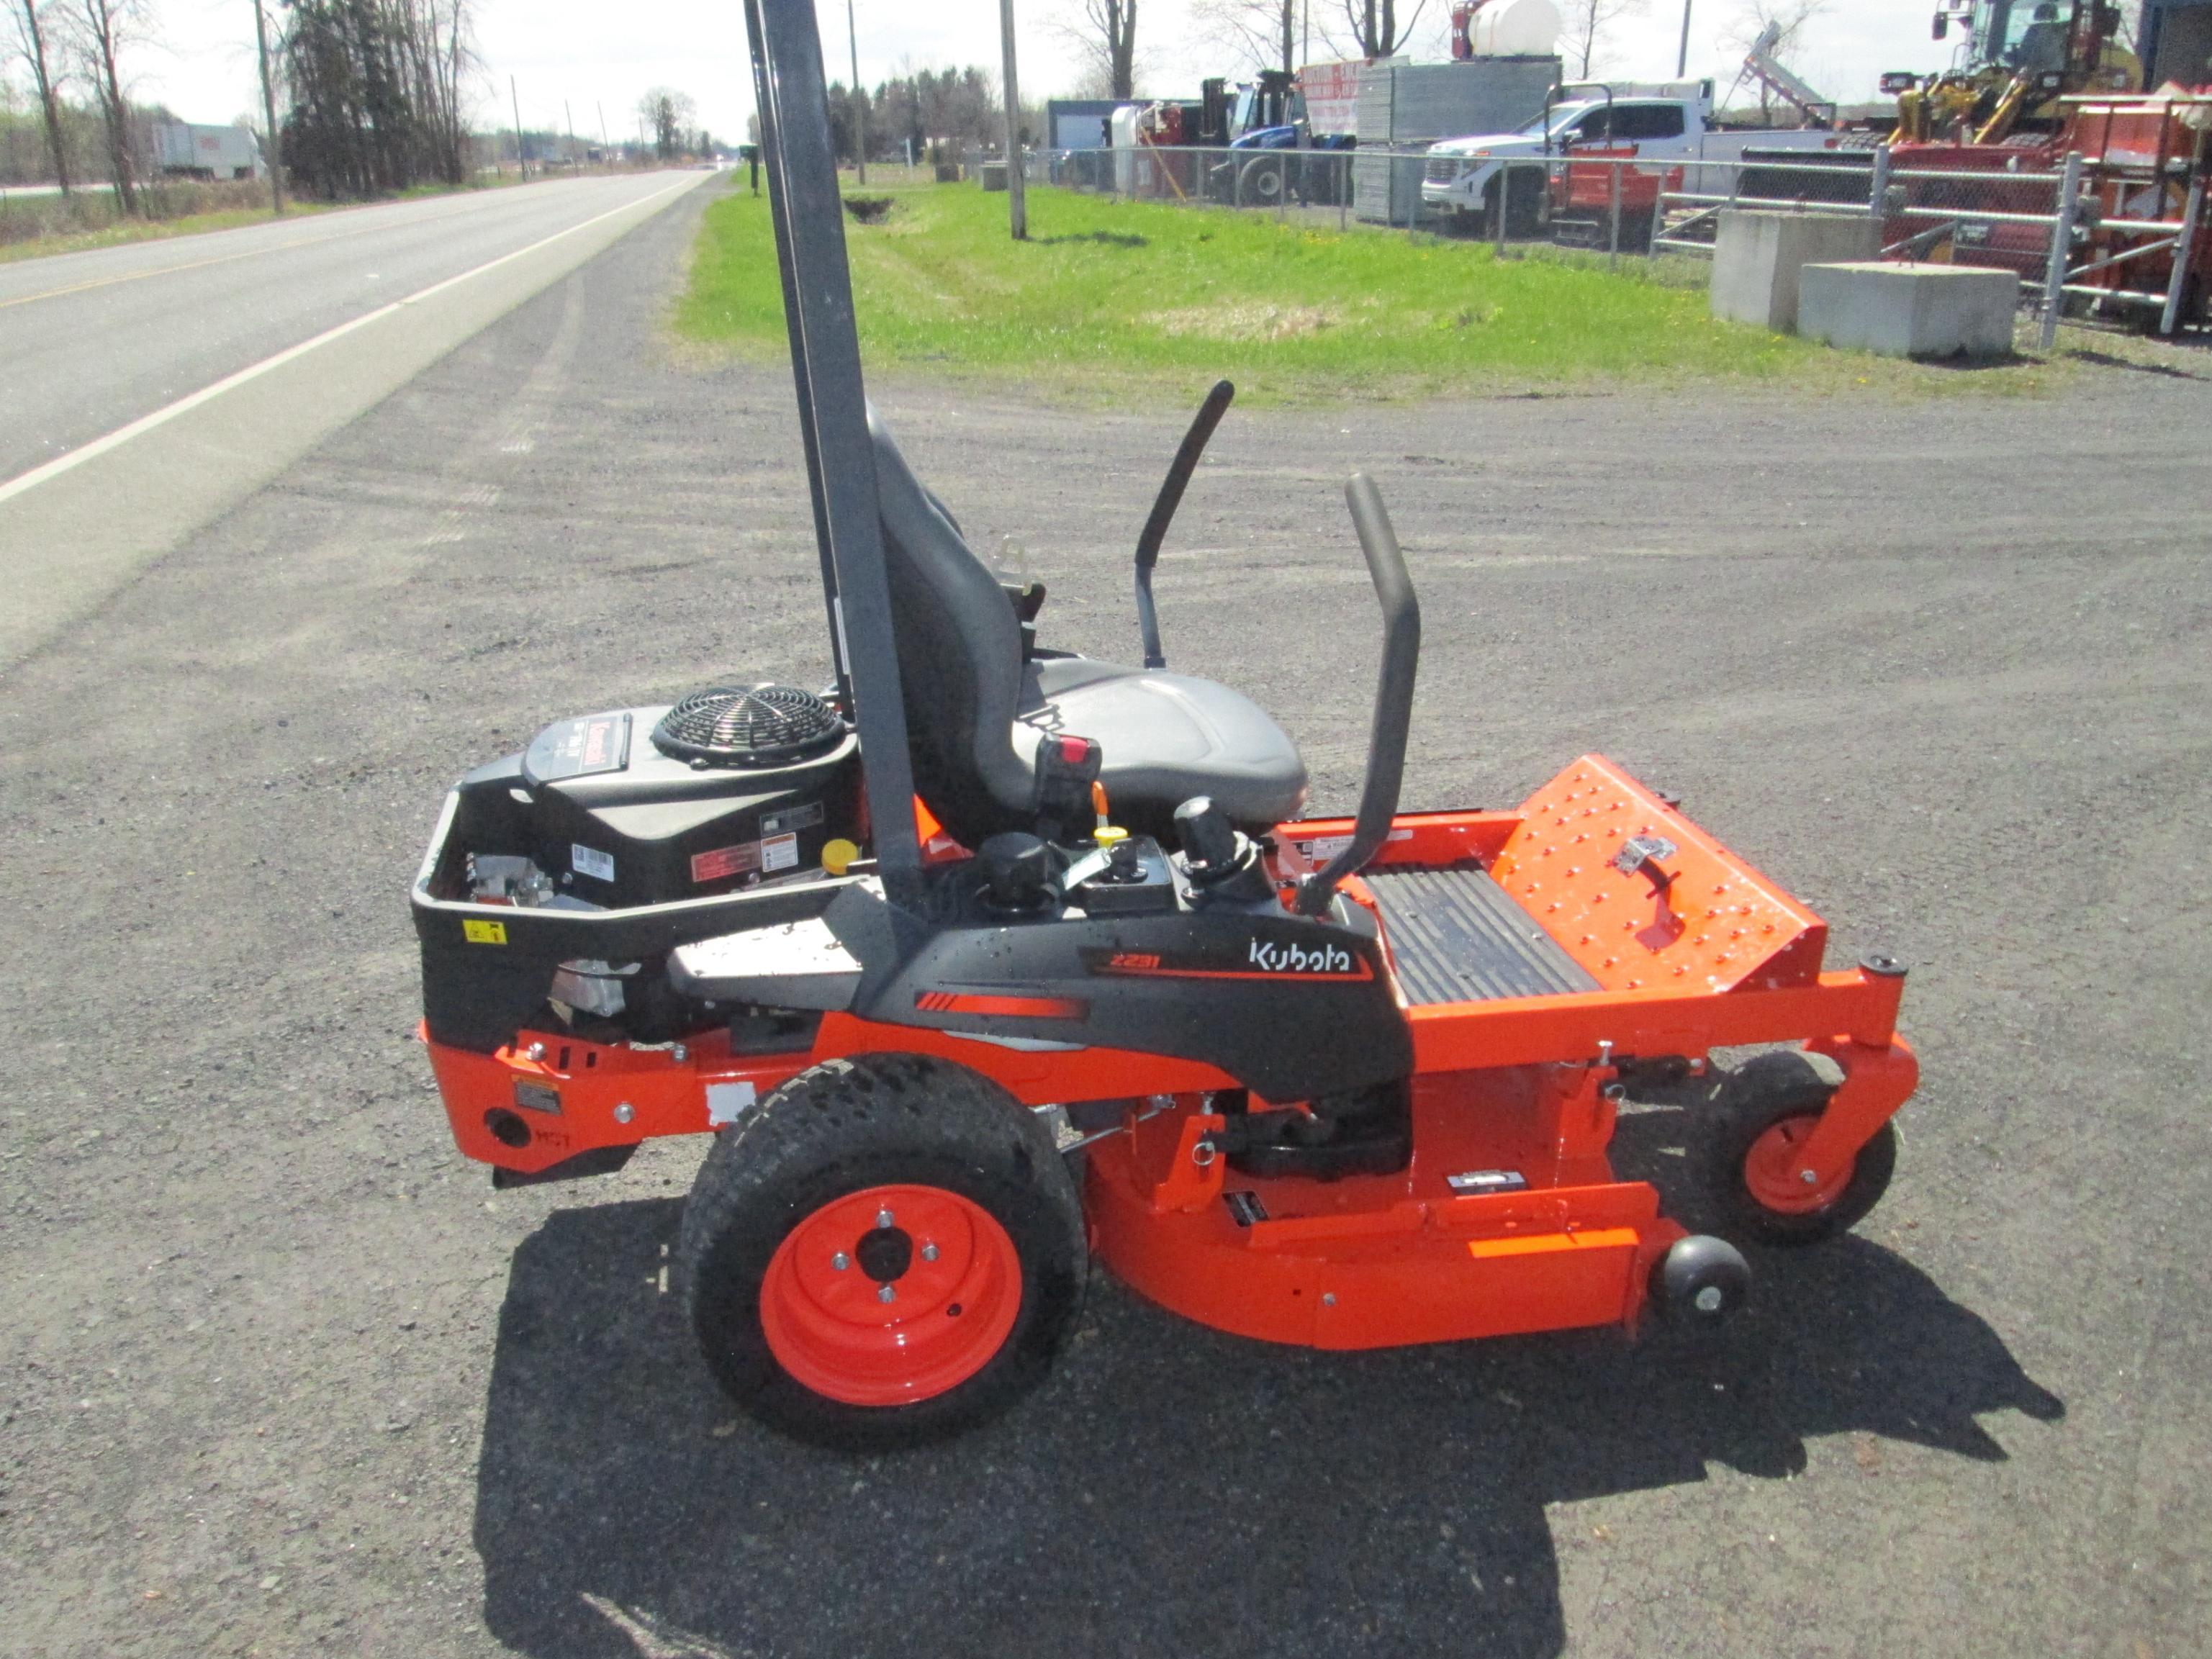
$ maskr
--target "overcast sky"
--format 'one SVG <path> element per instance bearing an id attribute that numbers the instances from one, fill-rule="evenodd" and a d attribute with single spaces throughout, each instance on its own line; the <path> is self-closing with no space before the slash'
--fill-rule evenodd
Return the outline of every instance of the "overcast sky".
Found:
<path id="1" fill-rule="evenodd" d="M 741 6 L 737 0 L 476 0 L 479 47 L 488 71 L 476 111 L 481 125 L 507 122 L 508 76 L 517 80 L 526 125 L 558 129 L 566 99 L 580 137 L 596 131 L 600 106 L 614 137 L 635 129 L 634 105 L 646 88 L 665 83 L 690 92 L 711 131 L 738 138 L 750 106 Z M 223 122 L 255 106 L 252 0 L 152 0 L 160 40 L 135 54 L 138 96 L 164 101 L 190 120 Z M 1876 77 L 1886 70 L 1929 70 L 1948 61 L 1951 48 L 1929 40 L 1933 0 L 1833 0 L 1811 26 L 1796 67 L 1819 91 L 1844 102 L 1873 98 Z M 862 80 L 872 83 L 908 65 L 999 64 L 995 0 L 855 0 Z M 1202 76 L 1239 71 L 1233 54 L 1193 33 L 1188 0 L 1139 0 L 1139 46 L 1146 92 L 1194 97 Z M 1016 0 L 1023 88 L 1032 100 L 1070 88 L 1080 70 L 1051 20 L 1079 12 L 1079 0 Z M 1601 70 L 1625 77 L 1671 76 L 1682 17 L 1678 0 L 1645 0 L 1644 12 L 1616 26 Z M 1741 58 L 1725 43 L 1741 28 L 1742 0 L 1692 0 L 1690 71 L 1731 82 Z M 821 9 L 827 54 L 834 70 L 848 62 L 844 0 L 823 0 Z M 1444 27 L 1441 0 L 1432 0 L 1413 40 L 1417 57 L 1441 57 Z M 1322 30 L 1326 13 L 1341 15 L 1342 0 L 1310 0 L 1314 58 L 1328 58 Z"/>

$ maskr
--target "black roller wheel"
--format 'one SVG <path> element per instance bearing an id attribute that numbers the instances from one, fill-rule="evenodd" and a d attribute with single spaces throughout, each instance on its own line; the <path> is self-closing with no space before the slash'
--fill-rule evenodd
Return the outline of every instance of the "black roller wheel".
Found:
<path id="1" fill-rule="evenodd" d="M 1720 1077 L 1712 1100 L 1716 1120 L 1702 1146 L 1702 1182 L 1720 1233 L 1767 1244 L 1796 1246 L 1819 1243 L 1849 1230 L 1873 1209 L 1887 1188 L 1896 1163 L 1897 1142 L 1893 1124 L 1887 1123 L 1859 1150 L 1848 1170 L 1809 1188 L 1800 1180 L 1794 1149 L 1809 1135 L 1840 1081 L 1832 1061 L 1795 1049 L 1763 1053 Z"/>
<path id="2" fill-rule="evenodd" d="M 819 1065 L 790 1081 L 716 1140 L 697 1177 L 683 1219 L 679 1262 L 690 1317 L 708 1367 L 727 1395 L 759 1419 L 799 1438 L 847 1449 L 886 1449 L 943 1437 L 1003 1411 L 1045 1376 L 1079 1310 L 1087 1266 L 1079 1197 L 1045 1127 L 988 1079 L 946 1061 L 912 1055 L 872 1055 Z"/>

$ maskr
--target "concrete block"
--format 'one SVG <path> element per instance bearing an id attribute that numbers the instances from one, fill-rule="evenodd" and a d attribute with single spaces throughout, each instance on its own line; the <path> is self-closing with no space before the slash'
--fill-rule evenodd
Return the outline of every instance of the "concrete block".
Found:
<path id="1" fill-rule="evenodd" d="M 1946 264 L 1851 262 L 1806 266 L 1802 275 L 1798 325 L 1802 334 L 1833 345 L 1894 356 L 2001 356 L 2011 352 L 2021 284 L 2015 272 Z"/>
<path id="2" fill-rule="evenodd" d="M 1871 216 L 1725 209 L 1719 215 L 1711 287 L 1711 307 L 1713 315 L 1789 333 L 1797 327 L 1800 303 L 1800 272 L 1807 264 L 1869 259 L 1877 252 L 1875 224 Z"/>
<path id="3" fill-rule="evenodd" d="M 981 187 L 987 192 L 1008 191 L 1007 162 L 1002 161 L 981 162 L 979 168 Z"/>

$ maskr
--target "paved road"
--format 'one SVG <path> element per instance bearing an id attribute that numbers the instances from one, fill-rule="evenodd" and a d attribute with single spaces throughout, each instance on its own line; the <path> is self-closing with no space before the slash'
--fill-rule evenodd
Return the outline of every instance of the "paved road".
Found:
<path id="1" fill-rule="evenodd" d="M 759 1433 L 717 1400 L 659 1279 L 698 1146 L 659 1143 L 605 1181 L 496 1194 L 452 1152 L 422 1061 L 404 889 L 445 784 L 557 715 L 748 673 L 817 683 L 826 664 L 787 377 L 772 362 L 707 371 L 669 364 L 655 335 L 697 197 L 526 304 L 314 451 L 0 681 L 0 896 L 11 976 L 9 1088 L 0 1095 L 0 1653 L 47 1656 L 359 1653 L 468 1656 L 1109 1654 L 2182 1657 L 2203 1651 L 2212 1498 L 2203 1379 L 2212 1373 L 2212 1146 L 2202 1103 L 2212 741 L 2202 447 L 2212 386 L 2115 370 L 2052 399 L 1782 400 L 1735 391 L 1231 415 L 1188 499 L 1159 582 L 1170 661 L 1250 687 L 1307 747 L 1328 805 L 1351 799 L 1372 683 L 1372 605 L 1336 486 L 1354 465 L 1378 472 L 1424 594 L 1427 641 L 1408 803 L 1510 803 L 1590 746 L 1680 790 L 1699 819 L 1833 919 L 1838 960 L 1886 946 L 1914 962 L 1906 1022 L 1927 1062 L 1893 1192 L 1855 1242 L 1762 1261 L 1759 1311 L 1715 1352 L 1579 1335 L 1354 1357 L 1270 1350 L 1192 1328 L 1097 1279 L 1082 1331 L 1051 1383 L 1004 1424 L 929 1453 L 851 1464 Z M 988 545 L 1012 534 L 1051 588 L 1050 641 L 1121 656 L 1133 644 L 1127 559 L 1183 410 L 1080 410 L 921 380 L 878 386 L 918 466 Z M 1685 1127 L 1660 1113 L 1631 1118 L 1626 1153 L 1666 1181 Z"/>
<path id="2" fill-rule="evenodd" d="M 9 365 L 6 397 L 0 400 L 0 564 L 32 602 L 0 623 L 0 662 L 19 654 L 336 427 L 385 396 L 435 357 L 706 176 L 661 173 L 572 180 L 364 208 L 219 233 L 0 265 L 0 361 Z"/>

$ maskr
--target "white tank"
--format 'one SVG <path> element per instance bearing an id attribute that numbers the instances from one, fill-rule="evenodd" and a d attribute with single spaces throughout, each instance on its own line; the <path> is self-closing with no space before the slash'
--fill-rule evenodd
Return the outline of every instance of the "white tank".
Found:
<path id="1" fill-rule="evenodd" d="M 1552 55 L 1562 27 L 1560 15 L 1549 0 L 1494 0 L 1474 18 L 1469 38 L 1474 55 Z"/>

